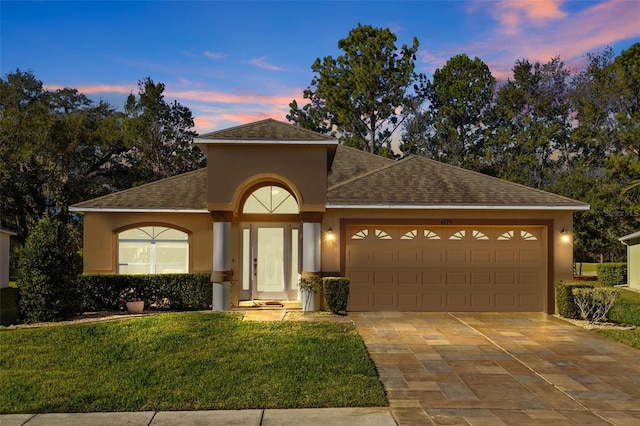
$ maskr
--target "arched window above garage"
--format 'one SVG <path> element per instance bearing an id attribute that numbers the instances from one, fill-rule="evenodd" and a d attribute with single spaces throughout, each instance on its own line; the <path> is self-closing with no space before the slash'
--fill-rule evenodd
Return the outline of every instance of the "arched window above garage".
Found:
<path id="1" fill-rule="evenodd" d="M 265 186 L 257 189 L 250 194 L 245 201 L 242 212 L 245 214 L 299 214 L 299 208 L 297 200 L 290 192 L 283 188 L 278 186 Z"/>

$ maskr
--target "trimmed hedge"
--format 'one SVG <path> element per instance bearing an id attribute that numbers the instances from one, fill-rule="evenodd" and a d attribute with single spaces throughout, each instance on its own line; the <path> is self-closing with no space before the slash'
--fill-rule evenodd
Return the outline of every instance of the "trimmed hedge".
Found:
<path id="1" fill-rule="evenodd" d="M 580 319 L 580 310 L 576 304 L 573 293 L 573 289 L 582 288 L 593 288 L 593 284 L 577 283 L 567 283 L 561 282 L 555 284 L 555 292 L 557 311 L 559 315 L 565 317 L 565 318 Z"/>
<path id="2" fill-rule="evenodd" d="M 601 283 L 606 286 L 612 286 L 623 285 L 627 283 L 627 263 L 603 263 L 596 265 L 596 267 L 598 278 Z"/>
<path id="3" fill-rule="evenodd" d="M 350 279 L 342 277 L 326 277 L 321 281 L 323 281 L 325 305 L 332 312 L 336 314 L 340 312 L 346 312 L 348 300 Z"/>
<path id="4" fill-rule="evenodd" d="M 79 290 L 82 297 L 81 303 L 83 311 L 110 310 L 122 309 L 125 301 L 140 298 L 145 302 L 145 310 L 152 306 L 159 309 L 166 308 L 181 310 L 199 310 L 211 308 L 212 299 L 212 288 L 209 274 L 201 273 L 199 274 L 167 274 L 145 275 L 81 275 L 79 281 Z"/>

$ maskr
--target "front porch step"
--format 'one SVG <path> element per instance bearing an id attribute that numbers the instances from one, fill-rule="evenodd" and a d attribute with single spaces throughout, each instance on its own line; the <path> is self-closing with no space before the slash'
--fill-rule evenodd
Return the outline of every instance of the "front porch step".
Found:
<path id="1" fill-rule="evenodd" d="M 299 310 L 302 308 L 301 301 L 293 300 L 278 301 L 270 300 L 253 300 L 251 301 L 240 301 L 237 308 L 240 309 L 263 310 Z"/>

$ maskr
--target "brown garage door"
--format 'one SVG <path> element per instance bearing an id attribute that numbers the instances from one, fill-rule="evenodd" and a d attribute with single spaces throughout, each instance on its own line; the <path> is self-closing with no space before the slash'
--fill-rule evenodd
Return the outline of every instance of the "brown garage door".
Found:
<path id="1" fill-rule="evenodd" d="M 498 226 L 351 226 L 347 226 L 346 258 L 346 274 L 351 280 L 349 309 L 353 311 L 391 310 L 409 311 L 543 311 L 547 277 L 546 250 L 546 237 L 544 227 Z"/>

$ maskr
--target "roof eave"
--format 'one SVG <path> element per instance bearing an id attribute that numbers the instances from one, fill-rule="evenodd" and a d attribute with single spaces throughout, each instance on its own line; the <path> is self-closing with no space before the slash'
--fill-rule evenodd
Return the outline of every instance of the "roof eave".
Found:
<path id="1" fill-rule="evenodd" d="M 638 238 L 640 238 L 640 231 L 633 233 L 619 238 L 618 241 L 623 242 L 623 243 L 626 241 Z"/>
<path id="2" fill-rule="evenodd" d="M 196 213 L 209 213 L 209 211 L 205 209 L 181 209 L 159 208 L 128 208 L 124 207 L 120 208 L 116 207 L 90 207 L 72 206 L 68 208 L 70 212 L 84 213 L 89 212 L 112 213 L 187 213 L 191 214 Z"/>
<path id="3" fill-rule="evenodd" d="M 422 210 L 513 210 L 542 210 L 546 211 L 550 210 L 557 211 L 588 211 L 591 205 L 420 205 L 372 204 L 347 204 L 327 203 L 326 208 L 329 209 L 399 209 Z"/>
<path id="4" fill-rule="evenodd" d="M 236 144 L 243 145 L 309 145 L 336 146 L 339 144 L 337 140 L 333 139 L 320 140 L 310 139 L 307 140 L 303 139 L 229 139 L 207 138 L 195 138 L 196 145 L 200 144 L 207 145 L 225 144 L 226 145 Z"/>

